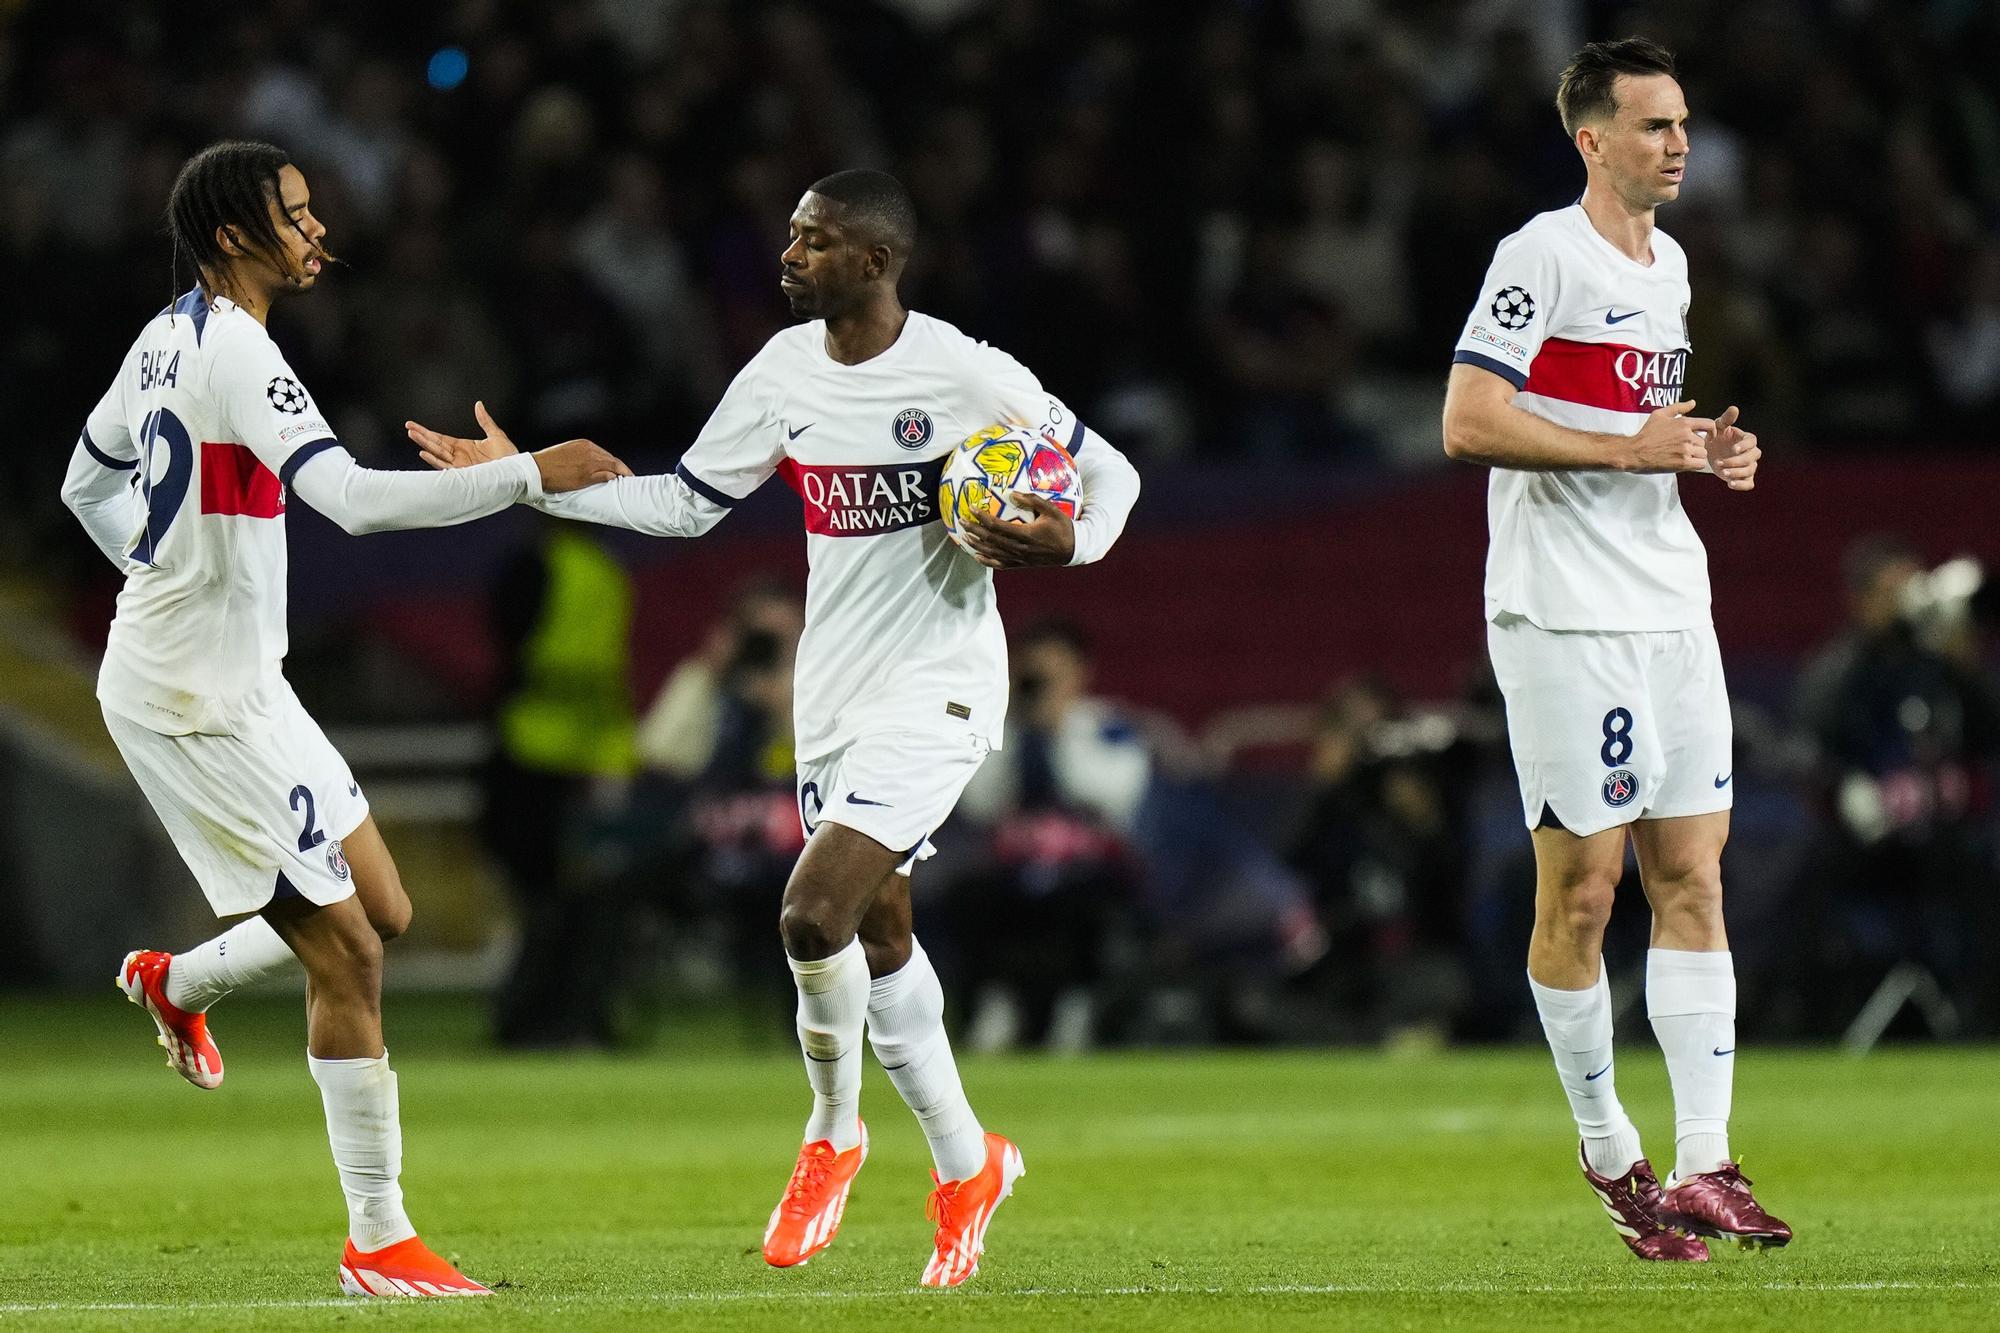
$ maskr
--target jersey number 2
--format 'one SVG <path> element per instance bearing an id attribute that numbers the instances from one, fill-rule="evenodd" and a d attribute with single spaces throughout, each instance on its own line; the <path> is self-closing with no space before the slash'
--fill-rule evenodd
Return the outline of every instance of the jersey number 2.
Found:
<path id="1" fill-rule="evenodd" d="M 304 809 L 304 826 L 298 841 L 300 852 L 307 852 L 325 840 L 325 833 L 316 827 L 316 817 L 313 795 L 307 786 L 301 784 L 293 788 L 290 794 L 290 807 L 295 811 L 299 811 L 302 801 Z"/>

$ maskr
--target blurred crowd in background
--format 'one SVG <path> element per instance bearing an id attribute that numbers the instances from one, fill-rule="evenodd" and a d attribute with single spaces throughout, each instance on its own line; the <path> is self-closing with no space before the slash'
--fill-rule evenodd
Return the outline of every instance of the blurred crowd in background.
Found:
<path id="1" fill-rule="evenodd" d="M 1754 403 L 1758 430 L 1793 451 L 1987 444 L 2000 391 L 2000 7 L 1957 0 L 1702 0 L 1628 8 L 1569 0 L 1254 0 L 1166 7 L 1129 0 L 611 0 L 169 6 L 138 0 L 0 4 L 0 278 L 16 298 L 0 331 L 0 390 L 15 438 L 0 454 L 0 567 L 102 581 L 106 571 L 56 500 L 70 441 L 135 329 L 174 295 L 161 209 L 180 161 L 218 136 L 264 136 L 295 154 L 341 264 L 311 299 L 281 306 L 273 331 L 350 448 L 368 463 L 405 467 L 404 418 L 463 429 L 478 397 L 524 442 L 588 434 L 652 471 L 676 457 L 738 366 L 786 320 L 774 283 L 788 215 L 806 183 L 837 167 L 883 166 L 910 183 L 923 223 L 908 302 L 1008 348 L 1146 468 L 1191 456 L 1368 469 L 1442 467 L 1434 414 L 1449 354 L 1496 241 L 1537 211 L 1573 201 L 1582 173 L 1550 105 L 1557 70 L 1584 39 L 1640 30 L 1678 50 L 1694 121 L 1686 194 L 1663 220 L 1690 255 L 1690 397 Z M 1051 620 L 1016 639 L 1013 728 L 918 878 L 920 922 L 980 1042 L 1507 1036 L 1531 1021 L 1519 975 L 1532 871 L 1494 693 L 1418 708 L 1383 680 L 1351 679 L 1330 690 L 1306 748 L 1269 769 L 1218 761 L 1163 719 L 1096 694 L 1087 631 Z M 620 569 L 584 534 L 519 553 L 493 618 L 504 661 L 483 825 L 517 899 L 524 943 L 495 1011 L 503 1041 L 608 1042 L 663 954 L 788 994 L 773 938 L 776 894 L 799 847 L 790 750 L 790 664 L 802 609 L 792 585 L 754 585 L 654 700 L 630 698 L 623 643 L 632 608 Z M 1780 711 L 1739 715 L 1746 775 L 1729 867 L 1746 1028 L 1829 1036 L 1895 976 L 1933 1030 L 1995 1031 L 1993 800 L 2000 723 L 1977 594 L 1934 588 L 1913 554 L 1886 537 L 1857 544 L 1846 571 L 1854 619 Z"/>
<path id="2" fill-rule="evenodd" d="M 1520 971 L 1535 878 L 1497 690 L 1486 676 L 1450 705 L 1413 706 L 1382 679 L 1345 680 L 1329 690 L 1292 762 L 1267 765 L 1199 745 L 1170 720 L 1097 694 L 1087 630 L 1056 618 L 1027 624 L 1011 643 L 1012 703 L 1003 747 L 983 765 L 913 882 L 919 920 L 978 1048 L 1038 1043 L 1071 1050 L 1106 1042 L 1506 1040 L 1534 1030 Z M 576 611 L 625 605 L 618 569 L 584 536 L 562 529 L 496 587 L 492 604 L 511 652 L 487 791 L 488 831 L 528 928 L 496 1009 L 500 1039 L 528 1045 L 619 1044 L 662 972 L 693 968 L 759 1004 L 787 1007 L 793 992 L 771 940 L 773 907 L 803 846 L 792 750 L 791 667 L 805 607 L 788 585 L 755 581 L 649 703 L 633 704 L 619 652 L 625 621 Z M 1851 545 L 1843 568 L 1850 622 L 1801 672 L 1794 697 L 1775 713 L 1738 700 L 1735 834 L 1724 861 L 1745 1028 L 1761 1035 L 1871 1043 L 1891 1030 L 1949 1037 L 2000 1033 L 2000 879 L 1993 777 L 2000 771 L 2000 682 L 1987 663 L 2000 622 L 2000 590 L 1969 560 L 1930 571 L 1900 538 L 1869 534 Z M 1635 868 L 1622 886 L 1608 956 L 1626 1003 L 1635 1003 L 1649 920 Z"/>
<path id="3" fill-rule="evenodd" d="M 1689 184 L 1667 222 L 1689 252 L 1693 282 L 1691 395 L 1756 402 L 1760 430 L 1826 446 L 1979 436 L 2000 402 L 2000 101 L 1986 52 L 2000 48 L 2000 9 L 1959 0 L 1703 0 L 1629 8 L 1567 0 L 1243 0 L 1163 9 L 1133 0 L 601 0 L 179 7 L 134 0 L 0 5 L 0 277 L 18 299 L 0 334 L 0 393 L 27 448 L 4 452 L 5 545 L 17 556 L 52 524 L 61 450 L 133 328 L 171 297 L 161 206 L 178 163 L 221 135 L 263 135 L 296 154 L 345 269 L 283 319 L 287 352 L 358 456 L 400 458 L 402 419 L 464 424 L 477 396 L 526 439 L 586 434 L 640 458 L 677 454 L 735 370 L 786 319 L 774 283 L 788 215 L 806 183 L 837 167 L 884 166 L 911 184 L 924 230 L 906 285 L 912 304 L 1009 348 L 1110 437 L 1147 459 L 1187 452 L 1433 464 L 1435 389 L 1495 242 L 1534 212 L 1573 201 L 1581 172 L 1550 106 L 1556 72 L 1586 37 L 1640 29 L 1678 50 L 1694 119 Z"/>

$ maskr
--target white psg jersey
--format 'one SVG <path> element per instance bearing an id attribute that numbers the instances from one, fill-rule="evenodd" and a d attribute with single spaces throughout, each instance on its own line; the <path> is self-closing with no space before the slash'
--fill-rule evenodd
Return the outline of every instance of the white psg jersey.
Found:
<path id="1" fill-rule="evenodd" d="M 195 290 L 151 320 L 131 348 L 114 383 L 88 418 L 82 446 L 106 468 L 128 470 L 139 501 L 124 557 L 125 581 L 110 630 L 97 693 L 105 706 L 161 733 L 234 732 L 239 713 L 279 671 L 286 652 L 286 489 L 300 464 L 337 444 L 325 420 L 261 324 L 225 298 L 208 305 Z"/>
<path id="2" fill-rule="evenodd" d="M 1479 300 L 1457 344 L 1454 360 L 1489 369 L 1517 387 L 1514 406 L 1574 430 L 1635 435 L 1651 411 L 1680 401 L 1689 346 L 1686 319 L 1691 300 L 1684 251 L 1662 231 L 1653 231 L 1654 263 L 1641 266 L 1598 234 L 1580 204 L 1540 214 L 1498 246 Z M 1671 631 L 1710 623 L 1710 594 L 1705 550 L 1681 505 L 1677 476 L 1597 471 L 1536 472 L 1493 468 L 1489 486 L 1489 546 L 1485 593 L 1486 616 L 1514 613 L 1547 630 Z"/>
<path id="3" fill-rule="evenodd" d="M 1013 358 L 933 318 L 912 311 L 894 345 L 857 366 L 838 363 L 826 351 L 823 321 L 782 330 L 741 370 L 673 475 L 624 479 L 537 502 L 550 513 L 666 535 L 695 535 L 776 473 L 802 497 L 809 558 L 807 617 L 795 672 L 796 749 L 802 763 L 830 753 L 864 733 L 905 731 L 966 736 L 998 746 L 1007 704 L 1006 643 L 990 570 L 952 542 L 939 519 L 938 492 L 943 465 L 957 444 L 984 427 L 1003 421 L 1045 431 L 1078 455 L 1088 518 L 1090 450 L 1111 451 Z M 1129 494 L 1102 535 L 1105 547 L 1122 524 Z M 1079 558 L 1084 558 L 1084 522 L 1078 521 Z"/>

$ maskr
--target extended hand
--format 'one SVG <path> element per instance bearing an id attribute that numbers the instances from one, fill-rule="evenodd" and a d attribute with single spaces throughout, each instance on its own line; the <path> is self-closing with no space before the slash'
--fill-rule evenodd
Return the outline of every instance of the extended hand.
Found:
<path id="1" fill-rule="evenodd" d="M 533 456 L 540 474 L 543 492 L 551 494 L 581 489 L 622 476 L 633 476 L 631 470 L 620 460 L 589 440 L 575 439 L 536 451 Z"/>
<path id="2" fill-rule="evenodd" d="M 1013 492 L 1011 498 L 1015 504 L 1036 516 L 1026 523 L 992 519 L 976 513 L 964 527 L 964 538 L 976 559 L 995 569 L 1068 565 L 1074 554 L 1074 524 L 1070 517 L 1048 501 L 1033 493 Z"/>
<path id="3" fill-rule="evenodd" d="M 517 446 L 484 408 L 483 402 L 475 402 L 475 415 L 485 435 L 477 440 L 448 436 L 407 420 L 406 430 L 427 464 L 439 470 L 467 467 L 519 453 Z M 571 440 L 534 453 L 544 493 L 557 493 L 579 489 L 632 473 L 624 463 L 588 440 Z"/>
<path id="4" fill-rule="evenodd" d="M 1709 465 L 1703 437 L 1714 438 L 1716 423 L 1710 419 L 1687 416 L 1696 403 L 1690 400 L 1657 409 L 1649 414 L 1643 426 L 1629 441 L 1626 470 L 1643 473 L 1672 473 L 1702 471 Z"/>
<path id="5" fill-rule="evenodd" d="M 425 462 L 437 469 L 464 467 L 504 457 L 519 452 L 509 436 L 502 430 L 485 409 L 482 401 L 474 403 L 475 416 L 485 435 L 477 440 L 448 436 L 412 421 L 405 421 L 406 433 L 419 448 Z"/>
<path id="6" fill-rule="evenodd" d="M 1746 491 L 1753 489 L 1761 451 L 1755 435 L 1735 426 L 1739 410 L 1733 405 L 1716 419 L 1716 429 L 1707 437 L 1706 454 L 1711 469 L 1731 490 Z"/>

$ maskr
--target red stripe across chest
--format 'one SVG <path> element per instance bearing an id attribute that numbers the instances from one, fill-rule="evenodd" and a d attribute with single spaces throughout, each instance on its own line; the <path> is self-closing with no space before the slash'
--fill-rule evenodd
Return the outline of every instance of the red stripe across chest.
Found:
<path id="1" fill-rule="evenodd" d="M 1678 401 L 1684 379 L 1687 350 L 1654 351 L 1622 344 L 1585 342 L 1553 337 L 1546 339 L 1532 362 L 1524 392 L 1617 412 L 1646 413 Z"/>
<path id="2" fill-rule="evenodd" d="M 284 514 L 285 506 L 283 487 L 278 477 L 267 468 L 248 447 L 237 443 L 204 441 L 201 445 L 201 514 L 274 518 Z"/>

